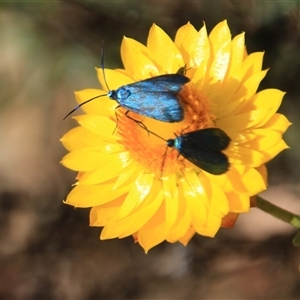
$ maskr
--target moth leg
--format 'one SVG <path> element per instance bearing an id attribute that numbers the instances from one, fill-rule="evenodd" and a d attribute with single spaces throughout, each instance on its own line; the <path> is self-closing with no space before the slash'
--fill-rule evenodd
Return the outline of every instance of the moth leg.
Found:
<path id="1" fill-rule="evenodd" d="M 143 129 L 147 131 L 148 135 L 150 135 L 150 133 L 148 129 L 144 124 L 142 121 L 137 120 L 130 116 L 129 117 L 129 112 L 131 111 L 127 110 L 125 113 L 125 116 L 130 119 L 132 120 Z"/>
<path id="2" fill-rule="evenodd" d="M 167 156 L 168 151 L 168 147 L 167 147 L 165 152 L 162 157 L 161 173 L 161 177 L 163 177 L 163 171 L 165 164 Z M 185 158 L 179 153 L 178 152 L 177 159 L 178 163 L 182 164 L 183 168 L 186 168 L 185 162 Z M 170 150 L 172 151 L 175 149 L 173 148 Z"/>
<path id="3" fill-rule="evenodd" d="M 181 135 L 184 134 L 184 130 L 185 131 L 190 127 L 193 125 L 194 121 L 193 119 L 192 122 L 192 123 L 188 125 L 188 126 L 183 129 L 182 128 Z"/>
<path id="4" fill-rule="evenodd" d="M 185 158 L 181 155 L 179 154 L 181 153 L 178 153 L 177 160 L 179 163 L 183 165 L 183 168 L 186 168 L 185 163 Z"/>
<path id="5" fill-rule="evenodd" d="M 167 155 L 168 150 L 168 146 L 167 145 L 165 152 L 162 157 L 161 171 L 160 174 L 161 172 L 161 177 L 163 177 L 163 171 Z"/>
<path id="6" fill-rule="evenodd" d="M 113 136 L 118 126 L 118 122 L 117 109 L 121 107 L 121 105 L 118 105 L 115 109 L 115 114 L 116 122 L 116 126 L 112 134 Z"/>

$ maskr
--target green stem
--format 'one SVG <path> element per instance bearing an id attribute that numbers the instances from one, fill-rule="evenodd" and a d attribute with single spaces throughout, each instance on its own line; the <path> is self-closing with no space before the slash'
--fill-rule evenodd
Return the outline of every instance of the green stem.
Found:
<path id="1" fill-rule="evenodd" d="M 259 196 L 256 196 L 256 207 L 264 211 L 281 220 L 292 225 L 293 226 L 298 229 L 300 228 L 300 216 L 290 212 L 286 210 L 275 205 Z"/>

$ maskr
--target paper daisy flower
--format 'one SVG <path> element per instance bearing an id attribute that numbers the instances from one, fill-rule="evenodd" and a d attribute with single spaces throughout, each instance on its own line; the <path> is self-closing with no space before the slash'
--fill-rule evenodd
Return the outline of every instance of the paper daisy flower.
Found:
<path id="1" fill-rule="evenodd" d="M 229 159 L 230 167 L 226 173 L 217 176 L 208 173 L 179 156 L 177 150 L 169 148 L 166 153 L 166 142 L 151 134 L 126 116 L 124 107 L 116 109 L 118 104 L 107 97 L 103 97 L 92 101 L 82 107 L 86 114 L 74 117 L 79 125 L 63 136 L 62 142 L 69 152 L 62 160 L 63 166 L 78 172 L 77 182 L 64 203 L 81 208 L 90 208 L 90 225 L 103 227 L 100 239 L 124 238 L 131 235 L 146 251 L 165 240 L 172 243 L 179 241 L 185 246 L 195 233 L 213 238 L 221 226 L 232 227 L 238 215 L 250 211 L 250 198 L 266 189 L 267 182 L 266 163 L 284 149 L 288 148 L 281 136 L 290 124 L 286 117 L 276 112 L 280 106 L 284 93 L 276 89 L 268 89 L 257 92 L 258 86 L 268 71 L 262 69 L 263 52 L 258 52 L 248 55 L 245 48 L 244 33 L 232 38 L 227 22 L 223 21 L 216 26 L 208 36 L 205 25 L 198 31 L 189 23 L 178 29 L 174 42 L 158 25 L 151 26 L 146 47 L 133 39 L 124 37 L 121 47 L 121 55 L 125 69 L 105 70 L 106 78 L 110 89 L 116 89 L 123 85 L 164 74 L 172 74 L 183 71 L 190 80 L 177 95 L 184 111 L 184 119 L 178 123 L 165 123 L 129 112 L 131 117 L 142 122 L 149 130 L 166 139 L 172 138 L 185 132 L 214 127 L 221 129 L 230 137 L 231 142 L 224 152 Z M 102 70 L 98 69 L 98 77 L 104 90 L 88 89 L 75 93 L 78 103 L 107 92 Z M 139 101 L 144 101 L 142 96 Z"/>

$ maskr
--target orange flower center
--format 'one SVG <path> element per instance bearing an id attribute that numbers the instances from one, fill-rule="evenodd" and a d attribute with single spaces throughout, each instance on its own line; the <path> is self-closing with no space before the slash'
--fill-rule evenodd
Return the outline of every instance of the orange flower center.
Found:
<path id="1" fill-rule="evenodd" d="M 158 121 L 129 112 L 129 116 L 137 121 L 142 122 L 142 125 L 125 116 L 126 109 L 122 108 L 118 109 L 118 125 L 117 130 L 120 137 L 119 141 L 131 154 L 132 159 L 142 165 L 143 168 L 159 177 L 179 172 L 184 167 L 189 167 L 194 166 L 187 160 L 182 157 L 176 149 L 167 148 L 167 139 L 173 139 L 180 135 L 188 132 L 206 128 L 215 127 L 214 122 L 215 118 L 211 110 L 211 104 L 208 98 L 191 83 L 183 87 L 178 94 L 178 98 L 184 110 L 184 120 L 178 123 L 167 123 Z M 144 128 L 141 127 L 144 125 L 149 130 L 162 138 L 160 138 L 150 133 Z"/>

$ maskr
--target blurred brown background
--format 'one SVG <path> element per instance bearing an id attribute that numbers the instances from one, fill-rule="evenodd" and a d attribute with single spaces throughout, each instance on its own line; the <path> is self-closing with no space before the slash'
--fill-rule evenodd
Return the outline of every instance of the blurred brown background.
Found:
<path id="1" fill-rule="evenodd" d="M 76 124 L 72 119 L 62 120 L 63 116 L 76 104 L 72 91 L 98 86 L 94 66 L 100 66 L 101 41 L 105 41 L 105 65 L 109 68 L 121 67 L 119 50 L 123 34 L 145 43 L 152 22 L 160 25 L 173 39 L 177 29 L 189 20 L 198 30 L 205 20 L 209 32 L 220 21 L 227 19 L 233 36 L 245 30 L 248 52 L 265 51 L 264 68 L 271 68 L 260 88 L 275 87 L 287 92 L 280 110 L 294 124 L 285 135 L 285 139 L 292 148 L 283 152 L 268 165 L 270 176 L 270 189 L 264 194 L 265 198 L 294 212 L 300 212 L 300 155 L 299 151 L 300 109 L 300 1 L 190 1 L 78 1 L 0 2 L 0 220 L 0 299 L 210 299 L 300 299 L 300 250 L 291 245 L 295 232 L 291 227 L 253 209 L 251 214 L 241 216 L 233 230 L 221 230 L 214 240 L 196 235 L 186 248 L 178 244 L 162 244 L 145 255 L 143 250 L 130 239 L 99 241 L 100 228 L 88 228 L 88 211 L 65 206 L 62 201 L 70 190 L 76 174 L 58 164 L 65 152 L 58 139 Z"/>

